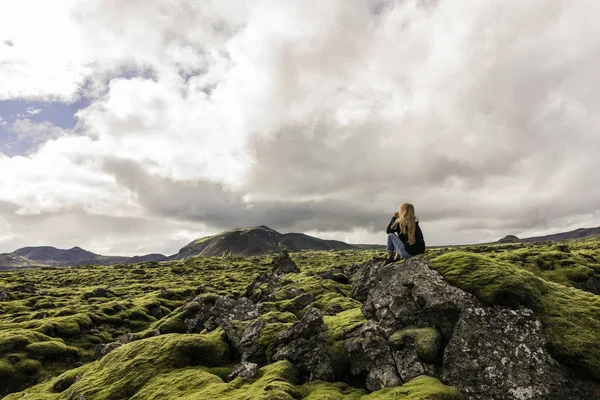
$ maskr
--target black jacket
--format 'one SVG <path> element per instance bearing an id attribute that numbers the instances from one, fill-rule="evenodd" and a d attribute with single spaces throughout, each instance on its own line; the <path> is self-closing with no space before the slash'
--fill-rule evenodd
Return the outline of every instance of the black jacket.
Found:
<path id="1" fill-rule="evenodd" d="M 386 233 L 395 233 L 399 236 L 400 240 L 404 243 L 406 251 L 410 254 L 414 256 L 425 252 L 425 244 L 423 235 L 421 230 L 419 226 L 419 221 L 416 222 L 415 237 L 415 244 L 411 245 L 408 243 L 408 239 L 407 235 L 402 233 L 399 225 L 397 225 L 392 229 L 392 225 L 397 218 L 392 217 L 392 218 L 386 229 Z"/>

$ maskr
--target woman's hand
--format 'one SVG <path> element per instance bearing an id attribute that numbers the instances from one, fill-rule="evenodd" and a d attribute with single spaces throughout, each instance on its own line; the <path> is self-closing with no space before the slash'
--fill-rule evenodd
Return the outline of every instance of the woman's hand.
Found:
<path id="1" fill-rule="evenodd" d="M 396 211 L 393 215 L 394 218 L 399 218 L 399 211 Z"/>

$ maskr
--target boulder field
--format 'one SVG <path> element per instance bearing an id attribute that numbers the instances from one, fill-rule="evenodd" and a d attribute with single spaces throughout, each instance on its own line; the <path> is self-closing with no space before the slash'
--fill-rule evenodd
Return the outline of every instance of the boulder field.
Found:
<path id="1" fill-rule="evenodd" d="M 259 274 L 243 293 L 235 297 L 218 295 L 208 290 L 195 296 L 145 331 L 126 335 L 111 343 L 98 345 L 96 352 L 97 361 L 66 372 L 58 377 L 18 393 L 9 394 L 5 399 L 57 399 L 80 400 L 105 399 L 319 399 L 556 400 L 600 400 L 598 378 L 591 369 L 576 361 L 558 362 L 536 307 L 510 297 L 490 303 L 475 291 L 471 293 L 451 284 L 424 257 L 386 265 L 377 260 L 324 272 L 312 280 L 297 280 L 299 269 L 286 252 L 273 259 L 271 272 Z M 319 286 L 329 282 L 351 284 L 350 293 L 320 292 Z"/>

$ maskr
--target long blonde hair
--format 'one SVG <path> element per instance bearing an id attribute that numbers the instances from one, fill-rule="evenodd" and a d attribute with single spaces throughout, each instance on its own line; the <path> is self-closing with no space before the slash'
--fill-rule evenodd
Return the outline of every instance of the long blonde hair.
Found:
<path id="1" fill-rule="evenodd" d="M 416 241 L 415 235 L 416 229 L 416 223 L 417 219 L 415 215 L 414 206 L 409 203 L 403 203 L 399 209 L 399 216 L 392 225 L 392 229 L 399 225 L 402 233 L 408 235 L 408 241 L 410 245 L 414 245 Z"/>

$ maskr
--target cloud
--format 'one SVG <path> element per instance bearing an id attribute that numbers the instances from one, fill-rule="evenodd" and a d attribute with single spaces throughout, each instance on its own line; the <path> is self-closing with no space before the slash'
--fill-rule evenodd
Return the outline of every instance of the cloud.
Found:
<path id="1" fill-rule="evenodd" d="M 0 98 L 50 98 L 68 102 L 87 95 L 91 104 L 77 112 L 77 126 L 65 131 L 43 122 L 16 121 L 11 128 L 22 139 L 37 143 L 25 157 L 0 157 L 1 200 L 14 205 L 12 226 L 29 217 L 76 227 L 75 216 L 91 223 L 90 232 L 106 233 L 102 221 L 152 221 L 151 233 L 138 240 L 157 244 L 161 222 L 171 237 L 263 223 L 284 231 L 306 231 L 328 237 L 346 237 L 356 241 L 377 241 L 390 214 L 405 200 L 415 203 L 429 244 L 494 240 L 509 233 L 523 235 L 579 226 L 600 225 L 600 191 L 595 171 L 600 169 L 598 119 L 600 79 L 597 73 L 600 27 L 592 19 L 600 4 L 591 1 L 533 0 L 525 8 L 519 1 L 357 1 L 251 2 L 207 1 L 201 4 L 180 0 L 167 7 L 160 1 L 62 1 L 41 10 L 46 19 L 26 14 L 34 2 L 29 0 L 0 15 L 24 16 L 0 19 L 0 37 L 12 37 L 19 45 L 0 55 Z M 129 235 L 113 231 L 102 248 L 125 252 Z M 31 33 L 48 21 L 59 27 L 40 38 Z M 67 233 L 59 239 L 72 244 Z M 20 27 L 13 20 L 29 21 Z"/>
<path id="2" fill-rule="evenodd" d="M 42 110 L 40 109 L 36 109 L 32 107 L 28 107 L 26 110 L 26 113 L 30 115 L 35 115 L 39 114 Z"/>
<path id="3" fill-rule="evenodd" d="M 14 42 L 11 40 L 5 40 L 4 43 L 5 46 L 12 47 L 14 46 Z"/>
<path id="4" fill-rule="evenodd" d="M 7 123 L 1 116 L 0 118 L 0 126 L 5 125 L 7 125 Z"/>

